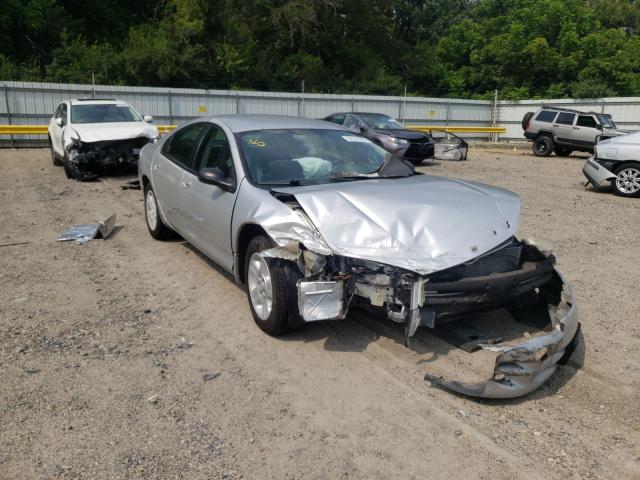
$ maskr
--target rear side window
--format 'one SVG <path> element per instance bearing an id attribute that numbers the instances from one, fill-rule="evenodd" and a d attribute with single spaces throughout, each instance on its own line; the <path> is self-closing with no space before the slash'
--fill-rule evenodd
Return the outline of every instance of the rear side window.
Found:
<path id="1" fill-rule="evenodd" d="M 163 152 L 166 156 L 176 163 L 188 169 L 192 169 L 192 155 L 198 141 L 203 130 L 207 127 L 207 123 L 198 123 L 184 127 L 175 132 L 169 142 L 165 144 Z"/>
<path id="2" fill-rule="evenodd" d="M 573 125 L 574 120 L 576 115 L 572 113 L 562 112 L 558 115 L 556 122 L 556 123 L 560 124 L 569 125 Z"/>
<path id="3" fill-rule="evenodd" d="M 597 123 L 594 117 L 590 115 L 580 115 L 578 118 L 576 125 L 579 126 L 593 128 L 597 128 Z"/>
<path id="4" fill-rule="evenodd" d="M 543 110 L 536 116 L 536 121 L 551 123 L 554 119 L 557 113 L 557 112 L 553 111 Z"/>

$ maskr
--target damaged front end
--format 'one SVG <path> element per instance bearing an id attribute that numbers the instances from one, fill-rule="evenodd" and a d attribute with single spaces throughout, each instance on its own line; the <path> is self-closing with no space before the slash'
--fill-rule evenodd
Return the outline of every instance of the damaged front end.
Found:
<path id="1" fill-rule="evenodd" d="M 64 161 L 65 172 L 69 178 L 84 180 L 95 178 L 105 168 L 120 166 L 125 167 L 133 167 L 137 165 L 141 148 L 147 144 L 153 142 L 153 139 L 144 136 L 121 140 L 115 140 L 91 142 L 84 142 L 79 138 L 75 137 L 65 146 L 66 154 Z"/>
<path id="2" fill-rule="evenodd" d="M 357 306 L 376 309 L 394 322 L 403 324 L 406 343 L 415 334 L 418 327 L 426 327 L 435 336 L 469 353 L 479 351 L 496 355 L 493 372 L 487 372 L 481 381 L 464 381 L 427 373 L 426 379 L 462 394 L 488 398 L 509 398 L 524 395 L 537 388 L 550 377 L 559 362 L 569 356 L 578 337 L 579 326 L 572 288 L 555 269 L 555 259 L 549 250 L 531 241 L 520 241 L 512 237 L 490 251 L 470 261 L 437 272 L 421 274 L 385 264 L 345 256 L 315 253 L 296 241 L 262 252 L 263 257 L 277 258 L 290 262 L 299 273 L 297 292 L 299 312 L 304 322 L 344 319 L 350 309 Z M 490 320 L 494 313 L 499 320 Z"/>

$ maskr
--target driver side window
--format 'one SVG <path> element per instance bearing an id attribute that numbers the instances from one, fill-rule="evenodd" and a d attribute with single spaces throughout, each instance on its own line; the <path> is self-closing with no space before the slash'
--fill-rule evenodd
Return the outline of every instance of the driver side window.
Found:
<path id="1" fill-rule="evenodd" d="M 203 168 L 218 168 L 226 178 L 232 178 L 234 173 L 233 168 L 233 161 L 229 142 L 227 137 L 222 128 L 217 125 L 212 125 L 204 136 L 199 149 L 196 155 L 195 164 L 195 168 L 196 172 Z"/>
<path id="2" fill-rule="evenodd" d="M 594 117 L 590 115 L 580 115 L 578 118 L 576 125 L 579 126 L 591 128 L 598 128 L 598 125 Z"/>

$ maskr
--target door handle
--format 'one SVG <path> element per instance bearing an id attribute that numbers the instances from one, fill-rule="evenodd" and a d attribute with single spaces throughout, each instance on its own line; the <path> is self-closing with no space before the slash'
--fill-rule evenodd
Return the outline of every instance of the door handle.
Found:
<path id="1" fill-rule="evenodd" d="M 191 182 L 184 181 L 183 180 L 182 185 L 184 188 L 189 188 L 191 186 Z"/>
<path id="2" fill-rule="evenodd" d="M 574 130 L 578 130 L 581 128 L 577 127 L 574 126 L 573 128 Z"/>

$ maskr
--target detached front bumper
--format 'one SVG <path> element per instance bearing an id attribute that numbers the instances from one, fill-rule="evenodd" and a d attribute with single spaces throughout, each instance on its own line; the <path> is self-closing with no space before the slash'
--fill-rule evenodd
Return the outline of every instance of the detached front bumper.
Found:
<path id="1" fill-rule="evenodd" d="M 551 377 L 560 362 L 566 360 L 574 350 L 580 338 L 580 327 L 574 293 L 572 288 L 560 274 L 558 274 L 562 282 L 561 302 L 556 306 L 548 306 L 552 329 L 548 332 L 544 332 L 522 343 L 514 345 L 499 344 L 495 345 L 480 345 L 482 349 L 497 353 L 493 375 L 486 382 L 466 383 L 427 374 L 425 379 L 461 394 L 485 398 L 513 398 L 525 395 L 535 390 Z"/>
<path id="2" fill-rule="evenodd" d="M 610 179 L 616 178 L 616 175 L 595 160 L 594 157 L 589 157 L 585 163 L 582 171 L 585 176 L 592 185 L 597 188 L 605 181 L 612 180 Z"/>

